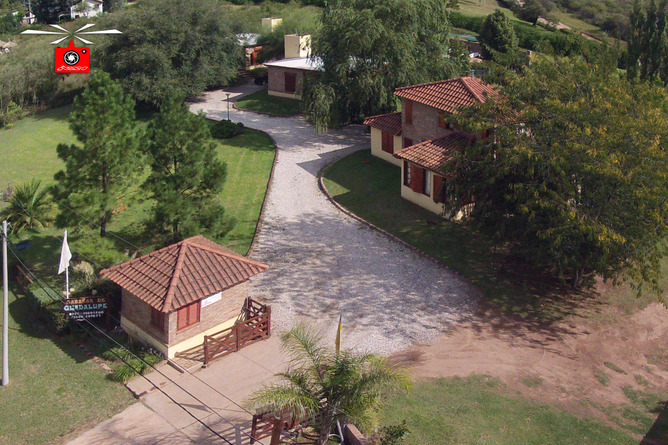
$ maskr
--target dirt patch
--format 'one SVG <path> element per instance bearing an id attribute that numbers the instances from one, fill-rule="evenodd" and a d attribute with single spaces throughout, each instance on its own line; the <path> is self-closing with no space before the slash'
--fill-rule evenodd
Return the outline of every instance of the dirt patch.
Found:
<path id="1" fill-rule="evenodd" d="M 483 311 L 479 321 L 460 325 L 431 345 L 422 345 L 392 356 L 393 361 L 405 365 L 416 378 L 466 376 L 473 374 L 485 374 L 497 377 L 522 395 L 552 404 L 557 403 L 577 414 L 594 416 L 612 424 L 605 407 L 630 403 L 628 392 L 651 389 L 665 390 L 668 382 L 668 368 L 655 358 L 668 349 L 668 309 L 659 303 L 654 303 L 631 315 L 624 314 L 622 310 L 611 306 L 605 308 L 606 318 L 615 322 L 598 325 L 572 319 L 537 330 L 534 324 L 529 329 L 526 323 L 500 315 L 489 309 Z"/>

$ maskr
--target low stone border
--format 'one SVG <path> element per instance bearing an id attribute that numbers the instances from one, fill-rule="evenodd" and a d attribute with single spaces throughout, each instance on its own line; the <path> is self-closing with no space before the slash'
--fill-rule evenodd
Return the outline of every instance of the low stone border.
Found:
<path id="1" fill-rule="evenodd" d="M 370 228 L 377 231 L 382 234 L 406 247 L 451 273 L 463 281 L 477 289 L 477 287 L 467 278 L 462 275 L 458 272 L 451 269 L 450 267 L 434 258 L 412 245 L 383 229 L 369 222 L 340 205 L 332 196 L 324 185 L 324 175 L 331 166 L 338 161 L 352 154 L 349 154 L 333 160 L 322 168 L 318 173 L 318 181 L 319 187 L 331 203 L 341 211 L 347 215 L 364 224 Z"/>
<path id="2" fill-rule="evenodd" d="M 255 247 L 258 237 L 261 230 L 263 218 L 264 217 L 266 200 L 272 188 L 275 169 L 278 159 L 279 152 L 278 147 L 276 141 L 269 133 L 259 130 L 251 128 L 256 131 L 260 131 L 265 134 L 271 139 L 273 144 L 274 144 L 275 156 L 270 173 L 270 176 L 267 185 L 267 189 L 264 195 L 263 200 L 261 205 L 261 209 L 256 226 L 254 236 L 246 256 L 249 258 Z"/>
<path id="3" fill-rule="evenodd" d="M 236 107 L 236 99 L 232 103 L 232 108 L 238 111 L 249 113 L 253 113 L 257 114 L 271 117 L 276 118 L 292 118 L 302 116 L 304 115 L 301 112 L 295 115 L 278 115 L 266 112 L 257 111 L 253 110 L 249 110 L 241 108 Z M 247 96 L 248 95 L 239 97 L 239 99 L 240 99 Z"/>

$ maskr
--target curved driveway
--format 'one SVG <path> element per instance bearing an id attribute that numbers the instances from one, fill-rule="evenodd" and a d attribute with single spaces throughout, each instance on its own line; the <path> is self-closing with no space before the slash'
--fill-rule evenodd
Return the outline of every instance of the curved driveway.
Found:
<path id="1" fill-rule="evenodd" d="M 453 323 L 471 317 L 475 305 L 477 290 L 460 278 L 397 242 L 342 213 L 327 198 L 318 187 L 318 173 L 333 160 L 369 146 L 369 137 L 362 126 L 352 126 L 320 135 L 301 117 L 279 118 L 231 109 L 231 119 L 268 133 L 275 139 L 278 149 L 273 178 L 263 212 L 261 227 L 251 254 L 252 258 L 270 265 L 270 269 L 252 280 L 252 295 L 272 304 L 272 324 L 280 329 L 288 329 L 299 320 L 317 321 L 329 336 L 334 334 L 339 313 L 343 315 L 343 346 L 366 351 L 387 354 L 403 350 L 415 343 L 429 342 L 448 329 Z M 191 106 L 192 111 L 203 111 L 210 119 L 227 119 L 227 106 L 224 101 L 224 92 L 208 92 L 204 101 Z"/>

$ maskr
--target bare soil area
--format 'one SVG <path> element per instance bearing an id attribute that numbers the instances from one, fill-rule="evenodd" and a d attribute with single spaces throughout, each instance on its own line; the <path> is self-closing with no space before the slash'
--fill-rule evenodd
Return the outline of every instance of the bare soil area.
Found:
<path id="1" fill-rule="evenodd" d="M 461 324 L 432 344 L 418 346 L 393 356 L 393 360 L 406 366 L 416 378 L 467 376 L 474 374 L 485 374 L 499 378 L 512 389 L 524 396 L 548 403 L 560 405 L 577 414 L 597 417 L 613 425 L 610 407 L 632 407 L 634 394 L 652 393 L 666 403 L 668 395 L 668 309 L 660 303 L 653 303 L 630 316 L 616 306 L 608 306 L 592 320 L 574 317 L 566 321 L 536 329 L 535 325 L 501 315 L 495 309 L 483 308 L 478 320 Z M 643 434 L 629 429 L 639 440 Z"/>

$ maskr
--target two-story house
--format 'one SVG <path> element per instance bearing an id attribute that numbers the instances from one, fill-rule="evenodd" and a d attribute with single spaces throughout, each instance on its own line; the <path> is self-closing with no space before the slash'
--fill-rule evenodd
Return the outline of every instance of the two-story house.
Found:
<path id="1" fill-rule="evenodd" d="M 456 113 L 461 109 L 485 102 L 489 98 L 496 98 L 499 94 L 495 88 L 478 78 L 472 77 L 462 77 L 441 81 L 398 88 L 394 93 L 402 100 L 402 111 L 368 118 L 364 123 L 371 127 L 371 149 L 373 155 L 401 167 L 401 197 L 435 213 L 440 214 L 444 211 L 443 192 L 448 174 L 442 171 L 455 152 L 467 144 L 486 135 L 473 135 L 462 132 L 460 128 L 453 128 L 449 121 L 449 115 Z"/>

